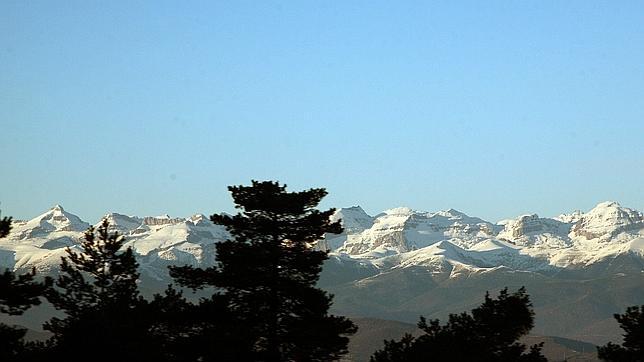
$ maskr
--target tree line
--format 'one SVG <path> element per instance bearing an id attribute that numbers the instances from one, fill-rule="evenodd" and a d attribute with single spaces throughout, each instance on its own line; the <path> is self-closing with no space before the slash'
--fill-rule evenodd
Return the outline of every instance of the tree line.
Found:
<path id="1" fill-rule="evenodd" d="M 321 188 L 289 193 L 279 182 L 254 182 L 249 186 L 230 186 L 229 190 L 239 212 L 235 215 L 217 214 L 210 216 L 211 221 L 226 228 L 233 238 L 216 244 L 216 264 L 211 267 L 174 266 L 168 271 L 176 284 L 148 300 L 141 296 L 137 284 L 139 277 L 138 266 L 132 248 L 123 249 L 124 237 L 115 232 L 110 234 L 108 221 L 104 220 L 97 228 L 89 227 L 78 247 L 66 249 L 57 278 L 36 278 L 36 270 L 18 276 L 8 269 L 0 277 L 0 312 L 16 316 L 45 299 L 63 314 L 48 321 L 42 327 L 52 335 L 47 341 L 25 342 L 25 328 L 0 324 L 0 361 L 40 361 L 45 360 L 94 361 L 328 361 L 341 359 L 347 352 L 349 338 L 358 329 L 348 318 L 329 314 L 333 296 L 315 286 L 328 253 L 312 247 L 328 233 L 342 233 L 341 224 L 330 219 L 335 210 L 318 211 L 316 207 L 327 192 Z M 426 321 L 422 316 L 418 326 L 425 333 L 417 338 L 407 335 L 399 341 L 385 341 L 384 347 L 370 358 L 374 362 L 397 361 L 545 361 L 539 344 L 529 348 L 517 341 L 533 327 L 534 314 L 527 292 L 523 288 L 512 294 L 505 289 L 495 299 L 486 294 L 483 304 L 469 313 L 451 315 L 444 326 L 437 320 Z M 610 361 L 641 361 L 644 306 L 628 308 L 627 314 L 616 316 L 629 335 L 622 345 L 609 344 L 599 349 L 600 358 Z M 183 295 L 183 289 L 208 291 L 198 302 L 190 302 Z M 12 218 L 0 218 L 0 238 L 9 234 Z"/>

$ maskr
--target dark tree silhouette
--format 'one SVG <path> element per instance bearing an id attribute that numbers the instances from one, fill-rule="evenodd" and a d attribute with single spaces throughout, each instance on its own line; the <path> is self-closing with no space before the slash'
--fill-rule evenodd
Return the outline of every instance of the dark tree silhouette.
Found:
<path id="1" fill-rule="evenodd" d="M 607 361 L 626 361 L 630 362 L 633 361 L 644 362 L 644 305 L 641 306 L 632 306 L 627 308 L 625 314 L 615 314 L 614 316 L 624 331 L 624 339 L 621 346 L 610 342 L 604 346 L 598 347 L 598 355 L 600 359 Z"/>
<path id="2" fill-rule="evenodd" d="M 4 313 L 12 315 L 19 315 L 31 307 L 40 304 L 39 296 L 43 296 L 47 286 L 51 284 L 51 278 L 45 278 L 45 282 L 41 283 L 34 280 L 36 273 L 35 269 L 28 273 L 16 276 L 16 274 L 7 269 L 3 274 L 0 274 L 0 313 Z"/>
<path id="3" fill-rule="evenodd" d="M 225 297 L 216 294 L 209 298 L 202 298 L 198 304 L 188 302 L 179 291 L 169 286 L 164 295 L 155 295 L 153 300 L 150 304 L 150 310 L 154 312 L 155 320 L 151 332 L 160 342 L 167 361 L 251 361 L 254 357 L 253 348 L 254 338 L 241 318 L 235 318 L 228 308 Z"/>
<path id="4" fill-rule="evenodd" d="M 150 312 L 144 299 L 139 296 L 136 282 L 138 278 L 137 263 L 130 247 L 122 252 L 123 239 L 118 233 L 110 234 L 108 230 L 109 224 L 105 219 L 96 231 L 92 226 L 88 229 L 81 243 L 82 253 L 67 247 L 67 257 L 63 257 L 60 269 L 60 274 L 53 288 L 48 291 L 47 298 L 57 309 L 66 313 L 63 318 L 54 317 L 44 325 L 45 330 L 51 331 L 53 335 L 49 342 L 49 356 L 68 361 L 85 361 L 89 360 L 102 361 L 128 361 L 161 360 L 161 351 L 150 333 Z"/>
<path id="5" fill-rule="evenodd" d="M 516 292 L 508 295 L 507 288 L 501 291 L 497 299 L 492 299 L 487 293 L 483 305 L 472 310 L 471 313 L 450 314 L 447 324 L 441 326 L 439 320 L 427 320 L 421 316 L 418 326 L 425 334 L 415 338 L 407 333 L 400 341 L 386 341 L 383 349 L 375 352 L 371 358 L 371 362 L 417 361 L 547 361 L 540 351 L 542 345 L 533 345 L 526 354 L 526 346 L 518 342 L 519 338 L 528 333 L 533 326 L 534 315 L 529 297 L 523 287 Z"/>
<path id="6" fill-rule="evenodd" d="M 2 238 L 6 237 L 9 233 L 11 229 L 11 224 L 12 218 L 10 217 L 3 217 L 0 221 L 0 238 Z"/>
<path id="7" fill-rule="evenodd" d="M 20 315 L 30 307 L 41 304 L 40 298 L 52 282 L 50 278 L 45 278 L 44 282 L 38 282 L 34 280 L 36 273 L 35 268 L 29 273 L 16 276 L 16 274 L 7 268 L 4 273 L 0 275 L 0 313 L 12 315 Z M 26 333 L 26 329 L 0 323 L 0 361 L 10 361 L 17 360 L 26 353 L 26 346 L 24 342 L 24 337 Z M 4 217 L 0 222 L 0 238 L 7 236 L 11 228 L 11 217 Z"/>
<path id="8" fill-rule="evenodd" d="M 327 233 L 341 233 L 341 223 L 329 221 L 334 209 L 321 212 L 315 208 L 327 192 L 323 189 L 312 189 L 300 192 L 289 192 L 277 182 L 253 182 L 251 186 L 229 186 L 236 208 L 243 210 L 235 216 L 211 215 L 212 222 L 225 226 L 234 238 L 217 244 L 217 263 L 214 267 L 203 269 L 188 266 L 171 268 L 171 275 L 183 286 L 194 288 L 214 287 L 215 294 L 205 307 L 225 305 L 227 323 L 237 323 L 236 335 L 229 335 L 230 340 L 247 341 L 246 359 L 269 361 L 323 361 L 337 359 L 347 351 L 348 337 L 358 329 L 346 318 L 327 314 L 333 297 L 315 286 L 327 253 L 314 248 L 315 243 Z"/>

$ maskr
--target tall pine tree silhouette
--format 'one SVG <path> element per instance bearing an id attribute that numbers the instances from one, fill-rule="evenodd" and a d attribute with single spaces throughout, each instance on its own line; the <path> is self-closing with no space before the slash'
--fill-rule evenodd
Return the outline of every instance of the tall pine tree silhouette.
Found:
<path id="1" fill-rule="evenodd" d="M 118 233 L 109 234 L 109 222 L 105 219 L 96 231 L 92 226 L 88 229 L 81 243 L 82 252 L 77 252 L 70 248 L 67 249 L 67 257 L 63 257 L 55 287 L 48 291 L 47 298 L 55 307 L 65 313 L 65 317 L 61 318 L 54 317 L 43 327 L 54 335 L 49 342 L 49 356 L 68 361 L 137 361 L 161 359 L 161 352 L 149 332 L 151 322 L 147 303 L 139 294 L 136 282 L 139 276 L 137 269 L 138 264 L 130 247 L 122 251 L 123 239 Z"/>
<path id="2" fill-rule="evenodd" d="M 617 362 L 625 361 L 644 362 L 644 305 L 640 306 L 632 306 L 627 308 L 625 314 L 615 314 L 614 316 L 624 331 L 624 337 L 622 345 L 618 345 L 611 342 L 598 348 L 598 354 L 599 358 L 606 361 Z"/>
<path id="3" fill-rule="evenodd" d="M 386 341 L 383 349 L 375 352 L 371 358 L 372 362 L 460 361 L 505 362 L 523 361 L 528 362 L 543 362 L 547 361 L 540 351 L 542 345 L 533 345 L 527 353 L 526 346 L 518 342 L 519 338 L 528 333 L 533 326 L 534 315 L 528 296 L 523 288 L 512 294 L 508 294 L 507 288 L 500 292 L 498 298 L 493 299 L 486 294 L 484 303 L 470 313 L 452 314 L 445 325 L 441 325 L 439 320 L 428 321 L 422 316 L 417 326 L 426 333 L 416 338 L 408 334 L 399 341 Z"/>
<path id="4" fill-rule="evenodd" d="M 320 188 L 297 192 L 287 192 L 285 187 L 276 182 L 261 182 L 253 181 L 251 186 L 233 186 L 229 188 L 237 208 L 243 211 L 234 216 L 222 214 L 210 216 L 213 223 L 225 226 L 234 239 L 216 244 L 217 262 L 214 267 L 203 269 L 188 266 L 171 268 L 171 275 L 182 285 L 193 288 L 215 287 L 215 300 L 218 294 L 226 305 L 227 318 L 235 319 L 239 327 L 238 339 L 249 340 L 249 359 L 261 361 L 324 361 L 337 359 L 347 351 L 348 335 L 355 333 L 357 327 L 347 318 L 327 314 L 333 297 L 315 286 L 328 252 L 314 249 L 314 244 L 328 233 L 340 233 L 342 229 L 339 222 L 331 222 L 330 217 L 335 210 L 320 211 L 315 208 L 327 192 Z"/>

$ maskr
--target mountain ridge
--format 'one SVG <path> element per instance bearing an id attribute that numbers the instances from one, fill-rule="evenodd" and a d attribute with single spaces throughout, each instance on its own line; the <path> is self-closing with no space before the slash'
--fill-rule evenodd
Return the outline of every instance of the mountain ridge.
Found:
<path id="1" fill-rule="evenodd" d="M 402 207 L 387 210 L 374 216 L 368 215 L 360 206 L 338 209 L 331 219 L 343 222 L 346 231 L 337 235 L 328 235 L 315 247 L 330 251 L 318 285 L 334 295 L 333 313 L 414 322 L 421 314 L 431 318 L 445 318 L 447 313 L 457 313 L 475 307 L 486 291 L 495 292 L 505 287 L 517 288 L 525 285 L 534 302 L 538 332 L 600 344 L 621 339 L 620 331 L 612 316 L 630 305 L 640 304 L 644 297 L 644 220 L 642 212 L 624 207 L 614 202 L 603 202 L 587 212 L 575 212 L 550 218 L 527 214 L 493 223 L 453 209 L 432 212 L 418 211 Z M 160 291 L 172 282 L 167 270 L 168 265 L 212 266 L 216 260 L 216 243 L 230 237 L 225 229 L 200 214 L 176 219 L 167 215 L 138 217 L 111 212 L 106 214 L 112 229 L 125 237 L 124 247 L 133 247 L 139 266 L 142 290 L 146 296 Z M 79 250 L 79 242 L 89 224 L 58 205 L 31 220 L 15 222 L 9 237 L 0 240 L 0 268 L 9 268 L 20 272 L 36 268 L 40 273 L 54 275 L 67 247 Z"/>
<path id="2" fill-rule="evenodd" d="M 607 257 L 629 252 L 644 254 L 644 217 L 642 212 L 624 207 L 613 201 L 601 202 L 587 213 L 577 212 L 544 219 L 535 214 L 527 214 L 494 223 L 451 209 L 433 212 L 417 211 L 404 207 L 391 208 L 375 216 L 370 216 L 359 206 L 338 209 L 332 217 L 332 221 L 341 221 L 345 230 L 341 235 L 329 235 L 317 246 L 341 257 L 372 262 L 377 267 L 400 260 L 399 267 L 422 265 L 461 264 L 475 269 L 504 266 L 520 270 L 526 267 L 525 260 L 532 258 L 535 262 L 524 270 L 544 270 L 550 267 L 573 267 L 591 264 Z M 146 257 L 155 250 L 160 259 L 198 265 L 207 260 L 214 261 L 213 244 L 230 237 L 223 227 L 213 224 L 202 213 L 183 218 L 173 218 L 167 215 L 139 217 L 110 212 L 104 216 L 110 223 L 111 230 L 120 232 L 126 239 L 126 246 L 131 246 L 139 256 Z M 25 266 L 34 263 L 19 257 L 33 251 L 45 260 L 50 257 L 44 250 L 59 254 L 61 248 L 75 246 L 82 233 L 91 225 L 58 204 L 32 220 L 15 222 L 12 231 L 6 240 L 0 242 L 0 249 L 5 255 L 0 261 L 6 265 L 8 252 L 16 255 L 16 265 Z"/>

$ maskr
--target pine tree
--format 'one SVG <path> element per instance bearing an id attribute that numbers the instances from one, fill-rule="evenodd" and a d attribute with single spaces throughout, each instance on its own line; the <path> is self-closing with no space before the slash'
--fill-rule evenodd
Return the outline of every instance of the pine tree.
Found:
<path id="1" fill-rule="evenodd" d="M 7 269 L 3 274 L 0 274 L 0 313 L 12 315 L 21 315 L 28 309 L 41 303 L 40 297 L 44 295 L 52 282 L 50 277 L 41 282 L 35 280 L 36 273 L 34 268 L 30 273 L 26 273 L 18 276 L 13 272 Z M 29 348 L 24 341 L 24 337 L 26 333 L 26 329 L 0 323 L 0 361 L 6 361 L 21 360 Z"/>
<path id="2" fill-rule="evenodd" d="M 408 334 L 399 341 L 386 341 L 383 349 L 375 352 L 371 358 L 371 362 L 426 361 L 533 361 L 538 362 L 547 361 L 540 351 L 542 345 L 533 345 L 526 354 L 526 346 L 518 342 L 519 338 L 528 333 L 533 326 L 533 313 L 529 299 L 524 288 L 510 295 L 505 288 L 501 291 L 497 299 L 492 299 L 487 293 L 483 305 L 472 310 L 471 314 L 465 313 L 450 315 L 447 324 L 441 326 L 439 320 L 428 321 L 422 317 L 417 325 L 425 334 L 415 338 Z"/>
<path id="3" fill-rule="evenodd" d="M 181 292 L 169 286 L 163 295 L 155 295 L 149 309 L 154 312 L 155 319 L 151 332 L 159 341 L 164 354 L 164 358 L 169 361 L 253 361 L 253 354 L 252 350 L 254 339 L 248 334 L 248 330 L 240 318 L 236 318 L 228 309 L 225 297 L 216 294 L 209 298 L 203 298 L 196 304 L 187 301 Z"/>
<path id="4" fill-rule="evenodd" d="M 615 314 L 614 316 L 625 333 L 623 342 L 621 346 L 610 342 L 602 347 L 598 347 L 598 355 L 600 359 L 607 361 L 613 361 L 644 362 L 644 304 L 640 307 L 636 306 L 627 307 L 625 314 Z"/>
<path id="5" fill-rule="evenodd" d="M 171 268 L 171 275 L 182 285 L 193 288 L 215 287 L 215 294 L 211 302 L 215 305 L 221 302 L 226 304 L 225 312 L 226 318 L 241 327 L 229 339 L 250 341 L 247 358 L 264 361 L 324 361 L 337 359 L 347 351 L 348 335 L 355 333 L 357 327 L 347 318 L 327 314 L 333 297 L 315 286 L 328 252 L 314 249 L 314 244 L 328 233 L 341 233 L 341 223 L 329 221 L 334 209 L 321 212 L 315 208 L 327 192 L 323 189 L 312 189 L 300 192 L 287 192 L 285 187 L 276 182 L 261 182 L 253 181 L 251 186 L 229 186 L 236 208 L 243 210 L 234 216 L 216 214 L 211 216 L 212 222 L 225 226 L 234 239 L 216 244 L 217 263 L 214 267 L 203 269 L 188 266 Z"/>
<path id="6" fill-rule="evenodd" d="M 127 361 L 157 360 L 161 358 L 158 346 L 149 333 L 151 321 L 147 303 L 139 294 L 136 282 L 138 278 L 137 263 L 131 248 L 122 251 L 123 239 L 118 233 L 110 234 L 108 221 L 104 220 L 97 230 L 90 226 L 82 241 L 80 253 L 68 248 L 60 266 L 60 274 L 53 288 L 47 293 L 47 299 L 59 310 L 65 313 L 65 317 L 61 318 L 54 317 L 44 325 L 45 330 L 51 331 L 53 335 L 49 342 L 49 355 L 68 361 L 112 361 L 116 360 Z"/>
<path id="7" fill-rule="evenodd" d="M 34 280 L 36 273 L 35 269 L 32 269 L 31 272 L 16 276 L 14 272 L 6 269 L 4 273 L 0 275 L 0 313 L 5 313 L 11 315 L 20 315 L 25 311 L 31 307 L 40 304 L 40 297 L 44 295 L 47 285 L 51 284 L 51 278 L 45 278 L 45 282 L 41 283 Z"/>
<path id="8" fill-rule="evenodd" d="M 4 273 L 0 275 L 0 313 L 12 315 L 20 315 L 28 309 L 41 303 L 40 298 L 51 284 L 51 278 L 45 278 L 44 282 L 39 282 L 34 279 L 36 275 L 35 268 L 29 273 L 16 276 L 16 274 L 7 268 Z M 26 333 L 26 329 L 0 323 L 0 361 L 6 361 L 23 360 L 27 347 L 24 342 L 24 337 Z M 0 238 L 7 236 L 11 228 L 11 217 L 4 217 L 0 222 Z"/>

